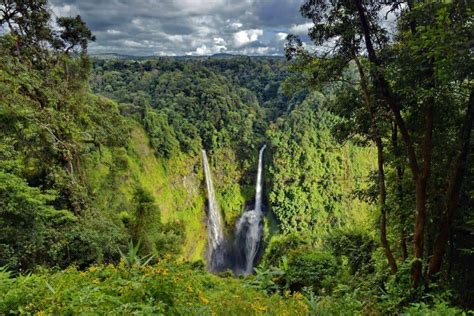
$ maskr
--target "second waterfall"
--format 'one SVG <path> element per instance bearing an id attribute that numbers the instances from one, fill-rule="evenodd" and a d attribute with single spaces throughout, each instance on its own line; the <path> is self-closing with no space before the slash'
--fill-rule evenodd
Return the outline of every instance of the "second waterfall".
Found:
<path id="1" fill-rule="evenodd" d="M 219 207 L 216 200 L 215 195 L 210 168 L 207 159 L 206 153 L 203 149 L 203 160 L 207 191 L 208 195 L 208 234 L 209 238 L 208 261 L 209 271 L 220 271 L 230 267 L 236 274 L 248 275 L 252 273 L 256 258 L 259 251 L 263 233 L 263 213 L 262 209 L 263 191 L 263 154 L 267 145 L 264 145 L 259 152 L 258 166 L 256 186 L 255 205 L 253 209 L 244 212 L 237 222 L 234 241 L 232 247 L 226 247 L 223 233 L 222 220 Z"/>
<path id="2" fill-rule="evenodd" d="M 242 274 L 247 275 L 252 273 L 256 257 L 258 253 L 263 233 L 263 229 L 262 225 L 263 219 L 262 205 L 263 185 L 263 155 L 266 145 L 264 145 L 260 150 L 259 157 L 256 187 L 255 206 L 253 210 L 246 211 L 237 222 L 235 243 L 234 247 L 236 256 L 235 260 L 234 271 L 238 274 Z"/>

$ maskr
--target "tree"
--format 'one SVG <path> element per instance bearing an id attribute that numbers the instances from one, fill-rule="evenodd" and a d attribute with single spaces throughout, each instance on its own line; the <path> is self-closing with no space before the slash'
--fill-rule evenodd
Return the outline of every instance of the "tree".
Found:
<path id="1" fill-rule="evenodd" d="M 431 258 L 430 276 L 439 271 L 440 263 L 444 253 L 445 246 L 454 211 L 457 207 L 457 202 L 463 177 L 463 169 L 466 163 L 472 126 L 471 94 L 472 88 L 472 61 L 469 57 L 469 40 L 472 36 L 472 29 L 469 25 L 473 10 L 472 5 L 462 1 L 454 1 L 450 3 L 414 3 L 410 1 L 404 6 L 397 2 L 389 10 L 398 12 L 398 30 L 393 43 L 389 41 L 379 17 L 384 6 L 375 1 L 327 1 L 307 0 L 301 8 L 302 14 L 314 23 L 308 35 L 318 47 L 331 46 L 330 50 L 316 51 L 321 71 L 310 79 L 335 79 L 349 61 L 360 55 L 365 55 L 370 63 L 369 72 L 377 108 L 383 107 L 389 110 L 391 116 L 378 118 L 389 124 L 391 120 L 395 122 L 403 143 L 407 164 L 412 175 L 416 210 L 414 227 L 412 276 L 415 286 L 419 285 L 422 278 L 423 265 L 426 261 L 425 248 L 431 248 L 425 242 L 427 224 L 427 207 L 436 208 L 433 202 L 438 196 L 434 187 L 439 186 L 440 180 L 448 174 L 449 181 L 439 188 L 449 193 L 443 197 L 446 206 L 443 217 L 440 221 L 442 227 Z M 287 52 L 290 57 L 295 56 L 310 63 L 314 58 L 302 48 L 301 42 L 290 37 Z M 448 147 L 458 156 L 454 163 L 449 162 L 439 154 Z M 451 107 L 446 107 L 446 101 L 450 98 L 455 101 Z M 448 112 L 452 119 L 441 120 Z M 434 220 L 438 219 L 435 212 Z"/>
<path id="2" fill-rule="evenodd" d="M 313 1 L 307 1 L 301 8 L 301 14 L 315 23 L 308 34 L 316 45 L 323 45 L 334 40 L 333 49 L 320 52 L 315 60 L 311 54 L 304 49 L 301 40 L 291 34 L 286 49 L 287 57 L 291 59 L 296 56 L 300 59 L 301 67 L 305 68 L 312 64 L 317 66 L 310 67 L 309 82 L 313 87 L 338 86 L 339 102 L 335 113 L 341 115 L 343 111 L 350 122 L 357 121 L 356 125 L 352 125 L 351 130 L 347 137 L 354 133 L 364 135 L 376 145 L 378 160 L 378 188 L 380 211 L 380 240 L 392 273 L 397 272 L 397 264 L 395 260 L 387 238 L 386 228 L 387 216 L 386 190 L 384 164 L 383 127 L 383 117 L 384 113 L 378 101 L 373 95 L 370 84 L 359 56 L 362 50 L 361 44 L 363 36 L 359 33 L 357 8 L 349 3 L 344 3 L 344 11 L 336 5 L 331 9 L 329 3 Z M 362 98 L 361 102 L 345 99 L 347 95 L 343 90 L 352 89 L 356 85 L 360 87 Z M 353 67 L 354 60 L 358 75 L 358 82 L 344 74 L 347 68 Z M 375 25 L 378 10 L 380 10 L 380 5 L 374 5 L 370 10 L 371 25 Z M 379 28 L 373 26 L 373 31 L 378 33 L 380 44 L 384 45 L 387 40 L 383 31 Z M 327 13 L 329 18 L 323 18 L 324 9 Z M 344 107 L 353 109 L 349 111 L 342 110 Z M 361 108 L 353 111 L 358 104 Z M 351 102 L 356 105 L 351 106 L 346 102 Z"/>
<path id="3" fill-rule="evenodd" d="M 82 19 L 80 15 L 75 16 L 77 17 L 58 17 L 57 22 L 58 26 L 62 28 L 62 30 L 59 34 L 59 38 L 56 44 L 58 48 L 64 49 L 66 54 L 70 54 L 70 51 L 79 50 L 82 54 L 87 52 L 88 43 L 91 41 L 95 41 L 95 37 Z"/>
<path id="4" fill-rule="evenodd" d="M 53 40 L 53 34 L 49 25 L 50 15 L 47 5 L 47 0 L 0 0 L 0 25 L 7 24 L 11 33 L 16 39 L 16 55 L 21 56 L 25 55 L 30 58 L 33 54 L 34 56 L 44 58 L 44 48 Z"/>

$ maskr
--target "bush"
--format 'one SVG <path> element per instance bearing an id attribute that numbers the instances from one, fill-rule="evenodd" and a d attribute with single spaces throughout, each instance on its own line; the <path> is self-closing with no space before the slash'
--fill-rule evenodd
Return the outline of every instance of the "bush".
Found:
<path id="1" fill-rule="evenodd" d="M 321 293 L 330 292 L 336 283 L 336 279 L 335 278 L 339 271 L 338 263 L 335 257 L 329 253 L 312 251 L 293 256 L 289 261 L 288 268 L 286 272 L 285 279 L 290 290 L 295 291 L 299 291 L 306 287 L 307 287 L 316 293 Z"/>
<path id="2" fill-rule="evenodd" d="M 340 259 L 346 257 L 352 274 L 361 273 L 370 273 L 374 271 L 374 267 L 372 255 L 376 245 L 373 239 L 365 232 L 354 230 L 337 229 L 332 231 L 326 238 L 325 243 L 326 247 L 337 257 Z"/>
<path id="3" fill-rule="evenodd" d="M 290 234 L 288 235 L 277 235 L 272 237 L 266 250 L 264 256 L 262 260 L 262 266 L 266 267 L 275 266 L 279 266 L 283 257 L 291 256 L 291 253 L 303 248 L 309 246 L 309 242 L 297 234 Z"/>
<path id="4" fill-rule="evenodd" d="M 440 300 L 431 305 L 422 302 L 418 303 L 413 303 L 405 309 L 402 314 L 406 315 L 415 316 L 433 316 L 456 315 L 462 315 L 464 314 L 462 310 L 458 308 L 450 306 L 446 301 Z"/>
<path id="5" fill-rule="evenodd" d="M 244 285 L 241 280 L 230 278 L 222 278 L 203 272 L 202 267 L 192 268 L 192 264 L 178 264 L 163 261 L 153 266 L 137 266 L 127 267 L 123 261 L 118 265 L 103 265 L 91 266 L 85 272 L 71 268 L 58 272 L 53 272 L 46 270 L 34 274 L 12 278 L 10 274 L 0 268 L 0 315 L 22 314 L 53 315 L 135 315 L 280 315 L 306 315 L 308 308 L 300 294 L 284 297 L 266 295 Z"/>

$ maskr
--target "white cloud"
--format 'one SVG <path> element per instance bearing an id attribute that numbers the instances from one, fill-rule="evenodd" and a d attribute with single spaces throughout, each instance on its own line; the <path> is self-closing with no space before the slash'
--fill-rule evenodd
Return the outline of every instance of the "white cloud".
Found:
<path id="1" fill-rule="evenodd" d="M 233 30 L 237 30 L 241 28 L 243 25 L 242 23 L 238 22 L 234 22 L 230 24 L 229 27 L 229 28 Z"/>
<path id="2" fill-rule="evenodd" d="M 199 47 L 197 47 L 195 51 L 186 52 L 185 54 L 188 55 L 197 55 L 202 56 L 225 52 L 227 49 L 227 47 L 223 45 L 214 45 L 210 47 L 208 47 L 208 46 L 204 44 Z"/>
<path id="3" fill-rule="evenodd" d="M 145 29 L 144 22 L 143 20 L 138 18 L 134 18 L 133 20 L 132 18 L 131 24 L 140 30 L 144 31 Z"/>
<path id="4" fill-rule="evenodd" d="M 213 39 L 215 44 L 218 45 L 226 45 L 226 41 L 221 37 L 216 37 Z"/>
<path id="5" fill-rule="evenodd" d="M 182 43 L 184 40 L 185 39 L 183 35 L 176 35 L 162 34 L 165 38 L 172 42 L 177 43 Z"/>
<path id="6" fill-rule="evenodd" d="M 288 34 L 283 32 L 278 32 L 276 35 L 277 42 L 278 41 L 284 41 L 286 38 Z"/>
<path id="7" fill-rule="evenodd" d="M 272 48 L 270 47 L 258 47 L 254 48 L 246 48 L 243 50 L 242 51 L 243 54 L 248 55 L 268 55 L 272 53 Z"/>
<path id="8" fill-rule="evenodd" d="M 122 32 L 114 29 L 109 29 L 105 32 L 108 34 L 113 35 L 117 35 L 122 34 Z"/>
<path id="9" fill-rule="evenodd" d="M 294 25 L 290 28 L 290 32 L 296 35 L 304 35 L 308 33 L 309 28 L 313 27 L 314 25 L 313 23 L 309 22 L 307 23 Z"/>
<path id="10" fill-rule="evenodd" d="M 104 1 L 92 0 L 49 0 L 50 6 L 57 15 L 65 16 L 80 14 L 97 38 L 90 46 L 90 53 L 105 53 L 110 51 L 133 55 L 173 54 L 180 55 L 187 53 L 195 54 L 216 53 L 223 51 L 236 54 L 244 53 L 244 49 L 254 49 L 248 53 L 283 54 L 283 32 L 288 33 L 292 26 L 296 28 L 307 21 L 300 16 L 298 9 L 302 0 L 241 0 L 237 1 L 225 0 L 135 0 L 131 1 L 115 0 Z M 261 46 L 272 48 L 265 52 Z"/>
<path id="11" fill-rule="evenodd" d="M 65 16 L 74 16 L 78 14 L 78 12 L 77 8 L 73 5 L 66 4 L 64 5 L 56 6 L 52 5 L 50 9 L 54 12 L 52 13 L 58 17 Z"/>
<path id="12" fill-rule="evenodd" d="M 169 51 L 155 51 L 154 54 L 160 56 L 176 56 L 176 53 Z"/>
<path id="13" fill-rule="evenodd" d="M 123 43 L 124 46 L 132 48 L 144 48 L 148 46 L 144 44 L 136 41 L 130 40 L 124 40 Z"/>
<path id="14" fill-rule="evenodd" d="M 261 29 L 250 29 L 248 30 L 244 30 L 234 33 L 234 44 L 238 47 L 257 41 L 259 37 L 263 35 L 263 30 Z"/>

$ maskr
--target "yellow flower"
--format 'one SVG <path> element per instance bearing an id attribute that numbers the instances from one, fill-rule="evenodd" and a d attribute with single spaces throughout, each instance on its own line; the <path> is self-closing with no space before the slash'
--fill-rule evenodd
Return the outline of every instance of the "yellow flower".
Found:
<path id="1" fill-rule="evenodd" d="M 303 295 L 301 293 L 297 292 L 293 295 L 294 298 L 298 300 L 302 300 L 303 299 Z"/>
<path id="2" fill-rule="evenodd" d="M 88 271 L 91 272 L 97 272 L 98 270 L 99 269 L 95 266 L 90 266 L 92 267 L 89 267 Z"/>
<path id="3" fill-rule="evenodd" d="M 47 314 L 43 311 L 40 311 L 36 313 L 36 316 L 44 316 Z"/>
<path id="4" fill-rule="evenodd" d="M 126 265 L 126 263 L 123 258 L 120 260 L 120 262 L 118 266 L 120 269 L 124 269 Z"/>
<path id="5" fill-rule="evenodd" d="M 92 282 L 94 284 L 100 284 L 100 280 L 96 279 L 93 279 Z"/>
<path id="6" fill-rule="evenodd" d="M 252 306 L 254 310 L 259 312 L 263 312 L 267 311 L 267 307 L 265 306 L 258 306 L 252 305 Z"/>
<path id="7" fill-rule="evenodd" d="M 208 305 L 206 304 L 209 304 L 209 300 L 203 295 L 201 293 L 199 294 L 199 298 L 204 304 Z"/>

